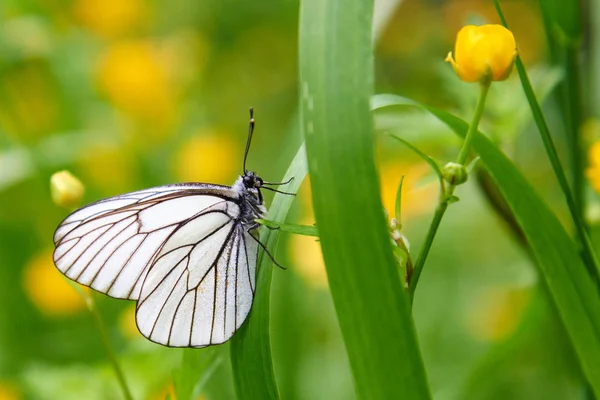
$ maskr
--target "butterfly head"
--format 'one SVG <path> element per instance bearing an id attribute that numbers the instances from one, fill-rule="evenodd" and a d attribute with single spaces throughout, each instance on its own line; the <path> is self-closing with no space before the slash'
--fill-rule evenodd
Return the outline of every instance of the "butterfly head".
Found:
<path id="1" fill-rule="evenodd" d="M 243 175 L 240 176 L 233 186 L 233 189 L 239 192 L 240 196 L 250 202 L 254 207 L 262 206 L 263 202 L 263 197 L 260 189 L 263 188 L 264 181 L 255 173 L 251 171 L 245 171 Z"/>
<path id="2" fill-rule="evenodd" d="M 246 171 L 242 177 L 242 182 L 245 188 L 248 189 L 260 189 L 263 185 L 264 182 L 262 178 L 261 178 L 255 173 L 251 171 Z"/>

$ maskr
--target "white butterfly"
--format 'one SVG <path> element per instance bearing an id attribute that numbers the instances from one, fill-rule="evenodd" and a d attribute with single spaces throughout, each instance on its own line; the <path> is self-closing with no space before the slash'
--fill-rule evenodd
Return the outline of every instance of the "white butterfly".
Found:
<path id="1" fill-rule="evenodd" d="M 137 300 L 136 321 L 139 331 L 151 341 L 171 347 L 202 347 L 227 341 L 244 322 L 250 311 L 256 287 L 256 272 L 258 245 L 264 247 L 253 234 L 259 226 L 255 219 L 264 217 L 266 213 L 260 188 L 276 191 L 253 172 L 246 170 L 245 165 L 254 125 L 251 108 L 250 126 L 244 161 L 244 173 L 230 186 L 196 183 L 186 183 L 162 186 L 121 195 L 95 202 L 72 213 L 58 227 L 54 236 L 55 249 L 54 258 L 55 266 L 68 278 L 115 298 Z"/>

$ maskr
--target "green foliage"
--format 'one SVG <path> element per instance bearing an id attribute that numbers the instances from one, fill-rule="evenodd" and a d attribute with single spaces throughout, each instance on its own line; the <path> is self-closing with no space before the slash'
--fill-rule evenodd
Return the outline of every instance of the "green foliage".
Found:
<path id="1" fill-rule="evenodd" d="M 510 160 L 480 133 L 474 138 L 473 147 L 499 188 L 524 232 L 540 269 L 540 272 L 556 306 L 578 356 L 582 368 L 596 395 L 600 395 L 600 365 L 596 361 L 600 355 L 600 343 L 597 339 L 600 335 L 600 299 L 594 279 L 590 276 L 580 258 L 575 245 L 560 222 Z M 427 106 L 421 106 L 444 122 L 459 135 L 464 136 L 468 128 L 468 124 L 450 113 Z M 417 106 L 414 102 L 396 96 L 395 106 Z M 391 97 L 387 97 L 387 106 L 392 105 Z"/>

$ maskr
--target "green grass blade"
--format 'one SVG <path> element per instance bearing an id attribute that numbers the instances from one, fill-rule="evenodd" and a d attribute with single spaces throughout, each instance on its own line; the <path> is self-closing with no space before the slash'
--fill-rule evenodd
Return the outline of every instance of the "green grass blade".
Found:
<path id="1" fill-rule="evenodd" d="M 372 118 L 369 109 L 369 98 L 372 93 L 373 72 L 371 38 L 372 0 L 306 0 L 301 2 L 300 19 L 300 71 L 302 128 L 305 136 L 315 211 L 330 288 L 351 366 L 358 396 L 364 399 L 425 399 L 430 397 L 424 369 L 411 316 L 408 298 L 403 288 L 395 261 L 383 212 L 374 160 L 374 138 Z"/>
<path id="2" fill-rule="evenodd" d="M 582 211 L 581 204 L 573 193 L 568 183 L 564 169 L 560 160 L 546 121 L 539 103 L 536 97 L 524 65 L 519 56 L 517 56 L 515 63 L 523 89 L 531 109 L 533 117 L 543 142 L 547 154 L 559 184 L 564 194 L 568 206 L 582 247 L 583 259 L 586 267 L 594 279 L 597 285 L 600 285 L 600 263 L 592 247 L 590 239 L 587 233 Z M 579 139 L 574 137 L 574 142 L 570 147 L 572 151 L 571 157 L 576 159 L 577 168 L 582 167 L 580 154 L 573 154 L 579 152 Z M 507 27 L 506 21 L 497 0 L 493 1 L 503 25 Z M 574 171 L 577 176 L 574 181 L 578 180 L 583 171 Z M 576 190 L 582 191 L 581 187 Z M 579 130 L 579 127 L 573 129 Z M 573 139 L 572 135 L 569 140 Z"/>
<path id="3" fill-rule="evenodd" d="M 272 363 L 269 331 L 270 291 L 272 276 L 272 261 L 264 252 L 260 252 L 258 263 L 257 288 L 253 305 L 249 318 L 242 326 L 231 341 L 231 358 L 235 387 L 239 399 L 279 399 Z M 297 152 L 282 181 L 294 177 L 293 181 L 286 187 L 286 191 L 296 193 L 307 173 L 305 148 L 303 144 Z M 268 212 L 267 219 L 273 221 L 284 221 L 294 199 L 293 196 L 276 193 Z M 279 235 L 279 231 L 261 228 L 260 240 L 273 254 Z"/>
<path id="4" fill-rule="evenodd" d="M 596 396 L 600 398 L 600 319 L 600 297 L 592 278 L 584 267 L 576 246 L 556 216 L 509 159 L 480 132 L 473 141 L 473 148 L 486 166 L 490 175 L 497 185 L 524 232 L 532 252 L 538 263 L 540 274 L 548 288 L 580 362 L 582 369 Z M 459 135 L 464 136 L 468 128 L 468 123 L 445 111 L 421 105 L 420 107 L 432 113 Z M 414 107 L 415 103 L 411 101 L 407 102 L 398 96 L 396 105 Z"/>

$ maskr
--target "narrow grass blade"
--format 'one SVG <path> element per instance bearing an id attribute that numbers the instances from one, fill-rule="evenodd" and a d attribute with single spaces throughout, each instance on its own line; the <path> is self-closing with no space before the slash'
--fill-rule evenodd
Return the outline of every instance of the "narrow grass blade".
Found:
<path id="1" fill-rule="evenodd" d="M 306 0 L 301 2 L 300 19 L 300 54 L 301 120 L 306 142 L 314 206 L 331 291 L 353 374 L 358 397 L 365 399 L 428 399 L 430 395 L 406 293 L 402 286 L 383 212 L 375 166 L 373 122 L 369 109 L 373 75 L 371 36 L 372 0 Z"/>
<path id="2" fill-rule="evenodd" d="M 318 237 L 318 231 L 316 226 L 310 226 L 294 224 L 289 224 L 272 221 L 264 219 L 256 219 L 257 222 L 273 230 L 280 230 L 281 232 L 285 232 L 299 235 L 308 236 Z"/>
<path id="3" fill-rule="evenodd" d="M 264 252 L 260 252 L 258 263 L 257 289 L 250 316 L 231 340 L 231 359 L 237 396 L 241 399 L 279 399 L 272 362 L 269 331 L 270 291 L 272 276 L 272 261 Z M 293 181 L 285 188 L 292 192 L 296 193 L 307 173 L 305 147 L 301 145 L 282 181 L 294 177 Z M 293 196 L 276 193 L 268 212 L 267 219 L 273 221 L 284 221 L 294 199 Z M 279 231 L 262 228 L 260 236 L 261 241 L 273 254 L 279 235 Z"/>
<path id="4" fill-rule="evenodd" d="M 585 222 L 583 218 L 581 199 L 577 199 L 578 196 L 574 194 L 570 187 L 564 170 L 554 143 L 547 123 L 539 103 L 536 97 L 524 65 L 519 56 L 517 56 L 515 63 L 523 89 L 530 106 L 533 117 L 543 142 L 547 154 L 550 161 L 559 184 L 563 192 L 573 220 L 582 249 L 583 260 L 586 267 L 596 283 L 596 285 L 600 285 L 600 263 L 592 247 L 591 242 L 586 230 Z M 577 159 L 575 162 L 579 168 L 581 165 L 581 157 L 579 153 L 579 139 L 576 137 L 571 137 L 574 143 L 571 145 L 572 153 L 572 157 Z M 493 1 L 503 25 L 507 26 L 504 16 L 497 0 Z M 582 174 L 582 171 L 575 171 L 577 175 Z M 571 26 L 565 22 L 564 28 Z M 581 178 L 577 176 L 574 180 L 576 181 Z M 581 186 L 576 190 L 582 191 Z M 572 129 L 579 130 L 578 126 Z M 568 20 L 573 23 L 572 19 Z M 575 3 L 571 1 L 569 3 Z"/>

